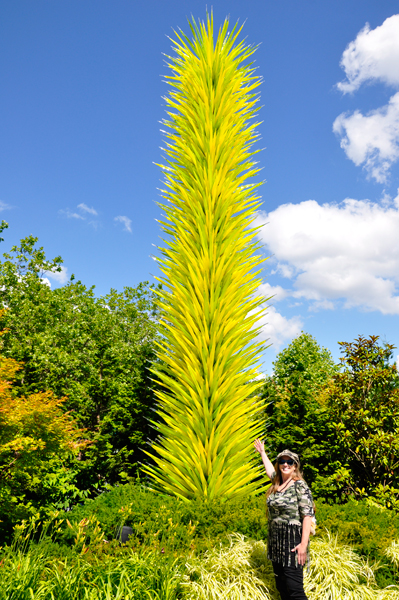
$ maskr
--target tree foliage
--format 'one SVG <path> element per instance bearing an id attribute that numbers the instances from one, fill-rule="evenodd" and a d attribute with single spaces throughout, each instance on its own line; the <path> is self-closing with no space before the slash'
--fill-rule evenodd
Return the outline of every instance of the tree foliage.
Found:
<path id="1" fill-rule="evenodd" d="M 272 456 L 287 447 L 296 451 L 302 458 L 305 475 L 316 496 L 335 501 L 344 501 L 351 496 L 359 497 L 368 496 L 385 506 L 399 508 L 399 379 L 396 366 L 390 362 L 394 347 L 389 344 L 380 345 L 378 336 L 359 337 L 353 342 L 339 342 L 344 355 L 340 360 L 341 366 L 335 365 L 329 352 L 319 347 L 315 339 L 308 334 L 303 333 L 279 354 L 274 364 L 274 375 L 267 379 L 264 389 L 268 427 L 267 442 Z"/>
<path id="2" fill-rule="evenodd" d="M 253 121 L 257 104 L 256 89 L 260 82 L 248 60 L 255 50 L 237 39 L 241 30 L 234 26 L 230 33 L 228 19 L 214 39 L 213 20 L 209 15 L 206 23 L 190 23 L 193 39 L 179 33 L 174 44 L 175 56 L 168 59 L 171 72 L 167 79 L 172 89 L 166 100 L 169 118 L 166 149 L 167 165 L 163 167 L 166 180 L 163 230 L 168 237 L 160 259 L 164 287 L 159 294 L 159 304 L 162 314 L 158 355 L 164 366 L 156 372 L 164 390 L 158 393 L 160 404 L 158 413 L 162 420 L 156 427 L 161 439 L 154 446 L 156 466 L 146 468 L 157 486 L 184 499 L 241 496 L 254 492 L 259 468 L 255 466 L 250 442 L 261 431 L 256 417 L 260 404 L 252 394 L 259 386 L 256 377 L 261 345 L 256 342 L 262 299 L 255 296 L 259 281 L 257 277 L 262 259 L 256 255 L 255 229 L 252 225 L 259 202 L 255 194 L 256 184 L 249 179 L 259 171 L 255 166 L 253 144 L 257 138 Z"/>
<path id="3" fill-rule="evenodd" d="M 46 258 L 43 248 L 36 248 L 37 237 L 29 236 L 11 250 L 0 264 L 0 300 L 7 310 L 0 319 L 0 326 L 6 329 L 3 339 L 3 355 L 23 363 L 16 375 L 15 387 L 22 396 L 50 390 L 58 397 L 65 397 L 64 406 L 86 431 L 85 437 L 92 442 L 80 453 L 79 474 L 80 487 L 85 488 L 98 481 L 114 482 L 119 480 L 122 472 L 134 475 L 143 456 L 142 448 L 151 434 L 148 419 L 154 400 L 149 368 L 154 358 L 154 339 L 156 335 L 156 310 L 153 303 L 153 290 L 146 284 L 141 284 L 136 288 L 126 288 L 119 294 L 115 289 L 101 299 L 95 296 L 93 287 L 88 288 L 73 277 L 65 286 L 52 290 L 45 279 L 47 273 L 61 270 L 62 259 L 58 257 L 50 261 Z"/>
<path id="4" fill-rule="evenodd" d="M 74 474 L 68 466 L 69 461 L 86 444 L 81 441 L 82 433 L 69 414 L 63 410 L 64 399 L 57 399 L 51 391 L 33 393 L 23 397 L 17 396 L 12 382 L 23 365 L 12 359 L 0 355 L 0 498 L 1 508 L 0 535 L 9 532 L 16 520 L 28 517 L 46 507 L 53 506 L 64 507 L 65 493 L 80 495 L 74 483 Z"/>
<path id="5" fill-rule="evenodd" d="M 335 375 L 333 381 L 324 392 L 339 445 L 340 466 L 335 477 L 347 494 L 374 496 L 389 507 L 395 504 L 399 507 L 399 378 L 396 365 L 391 363 L 394 346 L 390 344 L 379 344 L 379 336 L 359 337 L 352 343 L 340 342 L 344 356 L 340 359 L 343 367 L 342 372 Z"/>
<path id="6" fill-rule="evenodd" d="M 263 394 L 266 405 L 265 409 L 267 426 L 266 440 L 272 458 L 288 447 L 298 453 L 304 465 L 305 475 L 315 494 L 327 497 L 331 494 L 335 494 L 336 487 L 330 479 L 330 476 L 338 465 L 337 461 L 334 433 L 330 425 L 330 417 L 327 406 L 320 401 L 320 393 L 338 370 L 330 353 L 326 348 L 321 348 L 314 337 L 307 333 L 302 332 L 289 346 L 279 353 L 273 365 L 274 374 L 266 379 Z"/>

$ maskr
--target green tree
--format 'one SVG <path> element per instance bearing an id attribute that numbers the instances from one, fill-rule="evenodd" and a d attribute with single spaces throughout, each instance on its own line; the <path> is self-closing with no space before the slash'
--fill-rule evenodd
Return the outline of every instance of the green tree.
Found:
<path id="1" fill-rule="evenodd" d="M 326 403 L 319 398 L 322 391 L 338 370 L 329 351 L 325 348 L 320 347 L 315 338 L 309 334 L 302 332 L 288 347 L 279 353 L 273 365 L 274 371 L 272 376 L 267 377 L 262 394 L 266 404 L 266 442 L 272 457 L 288 447 L 298 453 L 303 461 L 305 477 L 311 485 L 315 495 L 327 497 L 336 494 L 336 483 L 330 478 L 339 466 L 334 430 L 331 428 L 329 411 Z"/>
<path id="2" fill-rule="evenodd" d="M 80 455 L 80 485 L 84 488 L 99 480 L 112 483 L 119 480 L 121 473 L 135 474 L 144 455 L 142 449 L 152 432 L 148 420 L 154 402 L 153 387 L 149 370 L 154 358 L 154 340 L 156 336 L 157 316 L 153 301 L 153 290 L 146 284 L 141 284 L 136 288 L 126 288 L 120 293 L 112 289 L 105 297 L 96 298 L 93 288 L 88 288 L 72 276 L 67 285 L 53 290 L 43 281 L 47 273 L 61 270 L 62 259 L 47 260 L 43 248 L 36 248 L 37 237 L 29 236 L 11 250 L 0 264 L 0 300 L 7 310 L 0 320 L 0 327 L 6 329 L 3 339 L 3 354 L 23 363 L 15 382 L 19 394 L 24 395 L 50 390 L 58 397 L 66 397 L 64 406 L 74 416 L 80 427 L 86 428 L 86 438 L 92 442 Z"/>
<path id="3" fill-rule="evenodd" d="M 83 435 L 69 414 L 62 410 L 64 400 L 55 398 L 52 392 L 39 392 L 23 397 L 16 396 L 12 383 L 21 367 L 17 361 L 0 356 L 0 501 L 1 507 L 0 540 L 11 533 L 13 526 L 20 519 L 36 515 L 50 508 L 65 507 L 66 496 L 82 499 L 82 495 L 74 483 L 74 474 L 67 465 L 86 444 L 78 439 Z"/>
<path id="4" fill-rule="evenodd" d="M 340 466 L 336 473 L 336 480 L 347 495 L 375 497 L 386 505 L 399 507 L 399 378 L 396 365 L 391 363 L 394 347 L 390 344 L 379 344 L 379 336 L 359 337 L 353 343 L 339 342 L 344 355 L 341 359 L 343 371 L 335 375 L 333 381 L 327 388 L 324 395 L 327 402 L 339 444 Z"/>
<path id="5" fill-rule="evenodd" d="M 258 100 L 256 90 L 260 82 L 252 65 L 246 62 L 255 50 L 236 40 L 241 30 L 234 26 L 230 32 L 227 19 L 214 39 L 213 20 L 209 15 L 206 23 L 191 22 L 192 40 L 180 32 L 174 45 L 175 56 L 170 58 L 171 75 L 167 78 L 172 89 L 166 100 L 169 118 L 166 149 L 167 165 L 163 167 L 167 188 L 163 194 L 166 202 L 162 207 L 166 216 L 162 226 L 168 238 L 159 261 L 164 277 L 159 303 L 162 314 L 158 355 L 164 366 L 156 372 L 164 390 L 158 393 L 160 404 L 158 414 L 162 420 L 157 426 L 160 438 L 154 447 L 156 465 L 145 469 L 162 490 L 187 500 L 196 497 L 211 498 L 247 495 L 255 492 L 260 469 L 251 450 L 251 441 L 261 432 L 257 416 L 260 402 L 252 395 L 260 385 L 256 378 L 261 345 L 256 342 L 262 299 L 256 296 L 261 259 L 256 253 L 254 220 L 259 202 L 255 192 L 257 185 L 251 179 L 258 171 L 255 165 L 253 143 L 257 140 L 254 119 Z"/>

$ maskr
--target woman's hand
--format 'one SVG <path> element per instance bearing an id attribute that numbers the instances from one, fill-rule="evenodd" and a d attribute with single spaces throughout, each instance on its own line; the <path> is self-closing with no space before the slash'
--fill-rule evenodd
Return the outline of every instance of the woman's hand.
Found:
<path id="1" fill-rule="evenodd" d="M 265 453 L 264 443 L 259 439 L 256 439 L 254 442 L 254 446 L 256 451 L 260 453 L 260 454 Z"/>
<path id="2" fill-rule="evenodd" d="M 301 565 L 305 565 L 307 556 L 307 545 L 302 542 L 300 544 L 295 547 L 292 551 L 293 552 L 297 551 L 298 557 L 298 564 Z"/>

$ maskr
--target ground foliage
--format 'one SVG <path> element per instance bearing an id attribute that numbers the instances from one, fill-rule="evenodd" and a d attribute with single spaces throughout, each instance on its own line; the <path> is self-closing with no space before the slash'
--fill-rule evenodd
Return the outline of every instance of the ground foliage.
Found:
<path id="1" fill-rule="evenodd" d="M 216 547 L 218 543 L 229 544 L 228 534 L 236 533 L 241 534 L 252 540 L 265 541 L 268 533 L 265 497 L 264 493 L 254 498 L 207 502 L 201 501 L 183 502 L 176 498 L 161 495 L 146 489 L 142 484 L 132 482 L 111 489 L 94 500 L 88 500 L 62 516 L 75 526 L 71 528 L 64 523 L 60 541 L 70 546 L 76 538 L 79 523 L 86 519 L 93 519 L 85 526 L 89 540 L 97 522 L 108 540 L 113 539 L 122 523 L 133 528 L 132 548 L 152 548 L 168 554 L 179 553 L 203 556 L 204 552 Z M 327 530 L 336 536 L 340 544 L 353 546 L 357 553 L 371 563 L 378 562 L 380 567 L 375 574 L 377 584 L 382 587 L 395 583 L 397 574 L 392 562 L 387 560 L 386 551 L 395 540 L 399 540 L 399 515 L 391 510 L 379 507 L 367 500 L 357 501 L 353 499 L 344 504 L 329 504 L 320 500 L 316 500 L 317 531 L 322 537 Z"/>
<path id="2" fill-rule="evenodd" d="M 227 544 L 218 544 L 200 555 L 165 553 L 158 549 L 142 549 L 138 551 L 129 544 L 121 546 L 98 537 L 92 540 L 89 546 L 82 546 L 78 539 L 71 549 L 65 547 L 55 556 L 53 543 L 49 539 L 57 533 L 61 520 L 55 516 L 55 531 L 43 530 L 38 541 L 32 539 L 37 523 L 27 530 L 22 526 L 12 546 L 1 549 L 0 600 L 119 600 L 136 600 L 144 598 L 155 600 L 230 600 L 235 599 L 278 600 L 271 564 L 267 559 L 266 546 L 263 541 L 253 541 L 239 534 L 227 535 Z M 310 600 L 399 600 L 399 588 L 395 585 L 380 589 L 375 580 L 377 565 L 370 564 L 350 547 L 339 542 L 338 538 L 327 533 L 313 540 L 310 572 L 305 572 L 305 588 Z"/>
<path id="3" fill-rule="evenodd" d="M 97 546 L 97 552 L 83 555 L 77 554 L 67 556 L 60 554 L 56 559 L 52 553 L 53 548 L 43 544 L 29 546 L 24 552 L 18 548 L 7 548 L 2 551 L 1 558 L 0 600 L 145 600 L 174 600 L 182 597 L 179 592 L 181 576 L 178 566 L 173 558 L 149 553 L 139 555 L 129 550 L 124 552 L 102 552 L 101 547 Z"/>

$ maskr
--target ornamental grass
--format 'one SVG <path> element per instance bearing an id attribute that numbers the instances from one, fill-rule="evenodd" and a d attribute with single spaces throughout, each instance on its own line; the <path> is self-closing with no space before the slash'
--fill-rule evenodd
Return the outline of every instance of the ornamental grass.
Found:
<path id="1" fill-rule="evenodd" d="M 393 562 L 396 567 L 399 568 L 399 541 L 393 541 L 388 547 L 385 552 L 385 554 L 388 558 L 389 560 Z"/>
<path id="2" fill-rule="evenodd" d="M 382 590 L 377 588 L 375 580 L 375 572 L 379 564 L 370 565 L 368 561 L 356 553 L 350 546 L 339 543 L 337 536 L 333 536 L 327 532 L 324 537 L 311 540 L 311 560 L 309 573 L 305 571 L 305 590 L 310 600 L 394 600 L 398 598 L 399 588 L 391 586 Z"/>
<path id="3" fill-rule="evenodd" d="M 207 552 L 201 559 L 196 559 L 186 563 L 187 573 L 184 577 L 182 585 L 184 592 L 184 596 L 190 600 L 269 600 L 276 599 L 273 574 L 271 563 L 266 560 L 266 546 L 261 542 L 252 543 L 247 541 L 243 535 L 234 534 L 230 536 L 230 545 L 226 548 L 219 547 Z"/>
<path id="4" fill-rule="evenodd" d="M 168 556 L 155 551 L 136 552 L 129 546 L 110 549 L 103 539 L 83 554 L 79 545 L 74 555 L 70 550 L 68 556 L 63 556 L 63 549 L 55 544 L 38 544 L 31 543 L 22 550 L 15 547 L 2 549 L 0 553 L 0 600 L 145 600 L 278 600 L 271 563 L 267 559 L 266 545 L 260 541 L 252 541 L 239 534 L 229 535 L 229 545 L 223 546 L 219 545 L 201 556 L 188 559 L 182 555 Z M 370 564 L 349 546 L 338 543 L 335 537 L 328 534 L 311 540 L 311 572 L 305 572 L 305 587 L 309 600 L 399 600 L 399 586 L 390 586 L 380 590 L 376 585 L 374 577 L 379 565 Z M 392 545 L 396 551 L 399 541 Z"/>
<path id="5" fill-rule="evenodd" d="M 25 555 L 18 552 L 2 554 L 0 572 L 0 600 L 143 600 L 147 598 L 153 600 L 174 600 L 179 598 L 179 585 L 180 573 L 174 560 L 154 555 L 140 556 L 132 552 L 127 553 L 122 557 L 103 557 L 100 561 L 91 560 L 81 557 L 75 559 L 63 558 L 57 559 L 31 549 Z"/>
<path id="6" fill-rule="evenodd" d="M 183 577 L 184 598 L 203 600 L 278 600 L 279 596 L 275 587 L 271 563 L 267 559 L 266 545 L 262 542 L 252 542 L 239 535 L 231 535 L 230 546 L 226 548 L 216 548 L 206 553 L 203 558 L 186 563 L 187 574 Z M 305 590 L 310 600 L 399 600 L 399 587 L 395 586 L 379 589 L 375 582 L 375 571 L 379 568 L 377 564 L 370 565 L 367 560 L 356 554 L 350 546 L 339 544 L 336 537 L 327 534 L 322 538 L 315 538 L 311 544 L 311 564 L 309 572 L 305 568 Z"/>

